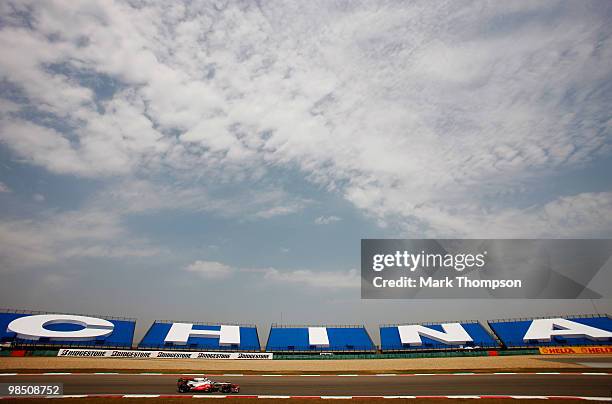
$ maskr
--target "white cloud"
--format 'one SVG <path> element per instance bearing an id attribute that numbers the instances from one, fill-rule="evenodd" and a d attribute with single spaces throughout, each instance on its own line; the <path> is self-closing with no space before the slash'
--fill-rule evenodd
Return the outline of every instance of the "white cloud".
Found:
<path id="1" fill-rule="evenodd" d="M 5 183 L 0 182 L 0 193 L 7 193 L 11 192 L 10 188 L 4 184 Z"/>
<path id="2" fill-rule="evenodd" d="M 494 8 L 480 3 L 431 5 L 408 3 L 342 5 L 325 1 L 278 5 L 190 3 L 133 5 L 119 2 L 27 2 L 14 6 L 32 11 L 32 30 L 17 26 L 19 20 L 6 6 L 7 24 L 0 30 L 1 78 L 19 87 L 27 100 L 19 108 L 34 107 L 54 117 L 47 122 L 28 122 L 13 103 L 1 109 L 0 140 L 22 158 L 56 173 L 95 177 L 171 174 L 181 177 L 214 178 L 219 184 L 241 184 L 267 175 L 270 170 L 299 169 L 308 180 L 336 192 L 382 224 L 399 223 L 404 234 L 469 235 L 482 229 L 510 235 L 525 229 L 512 223 L 527 222 L 541 206 L 525 209 L 490 205 L 487 195 L 521 189 L 527 181 L 544 181 L 557 170 L 577 168 L 600 156 L 610 156 L 610 127 L 603 83 L 609 82 L 612 47 L 607 32 L 608 20 L 595 3 L 496 4 Z M 305 202 L 285 197 L 283 203 L 246 210 L 249 217 L 264 218 L 297 212 Z M 104 99 L 78 78 L 84 72 L 117 81 L 117 91 Z M 554 225 L 542 220 L 540 232 L 554 232 Z M 71 69 L 75 74 L 65 74 L 58 66 Z M 581 196 L 555 195 L 561 200 Z"/>
<path id="3" fill-rule="evenodd" d="M 18 121 L 10 121 L 3 123 L 0 127 L 3 141 L 7 144 L 17 153 L 32 163 L 46 167 L 51 171 L 59 173 L 89 172 L 97 170 L 93 166 L 70 146 L 70 142 L 58 132 L 50 128 L 43 127 L 28 122 Z"/>
<path id="4" fill-rule="evenodd" d="M 526 228 L 531 228 L 531 234 L 538 234 L 538 226 L 543 234 L 553 237 L 562 236 L 596 237 L 604 235 L 612 226 L 612 192 L 604 192 L 600 193 L 584 193 L 572 196 L 561 197 L 546 204 L 540 209 L 517 218 L 517 222 Z"/>
<path id="5" fill-rule="evenodd" d="M 299 285 L 316 288 L 331 289 L 354 289 L 360 287 L 360 275 L 356 269 L 332 271 L 293 270 L 281 270 L 273 268 L 261 270 L 265 280 L 274 282 L 285 285 Z"/>
<path id="6" fill-rule="evenodd" d="M 102 211 L 92 209 L 59 213 L 50 211 L 39 217 L 19 220 L 7 220 L 0 222 L 0 260 L 3 270 L 9 271 L 25 267 L 40 268 L 72 258 L 89 257 L 117 258 L 124 257 L 145 257 L 160 254 L 159 249 L 152 247 L 147 241 L 129 236 L 118 215 L 114 212 Z"/>
<path id="7" fill-rule="evenodd" d="M 257 212 L 256 215 L 257 217 L 266 219 L 277 216 L 287 215 L 298 211 L 302 209 L 302 205 L 298 204 L 291 204 L 289 205 L 281 206 L 277 206 Z"/>
<path id="8" fill-rule="evenodd" d="M 314 222 L 318 225 L 325 225 L 340 221 L 341 219 L 340 217 L 332 215 L 333 216 L 321 216 L 316 218 Z"/>
<path id="9" fill-rule="evenodd" d="M 258 220 L 291 213 L 306 206 L 309 201 L 288 194 L 280 189 L 264 187 L 256 192 L 248 190 L 231 195 L 211 195 L 204 186 L 190 186 L 164 185 L 144 180 L 126 179 L 116 183 L 112 182 L 91 195 L 79 209 L 61 212 L 51 209 L 47 209 L 26 219 L 5 219 L 0 222 L 0 262 L 4 271 L 27 267 L 40 268 L 50 264 L 57 264 L 69 259 L 86 257 L 94 258 L 147 257 L 168 253 L 163 247 L 156 246 L 148 239 L 135 236 L 126 224 L 126 219 L 135 215 L 154 215 L 163 212 L 178 212 L 183 211 L 212 213 L 224 217 L 245 220 Z M 44 195 L 34 194 L 33 199 L 39 203 L 45 200 Z M 212 244 L 209 249 L 220 249 Z"/>
<path id="10" fill-rule="evenodd" d="M 461 206 L 457 211 L 461 214 L 448 210 L 444 210 L 428 205 L 421 206 L 413 215 L 421 218 L 429 224 L 430 236 L 441 234 L 449 236 L 459 236 L 466 234 L 481 238 L 542 237 L 558 238 L 563 237 L 605 237 L 612 227 L 612 193 L 608 192 L 601 193 L 584 193 L 572 196 L 561 197 L 544 204 L 521 209 L 499 209 L 488 211 L 483 211 L 467 206 Z"/>
<path id="11" fill-rule="evenodd" d="M 198 260 L 184 267 L 184 271 L 195 273 L 207 279 L 224 279 L 233 276 L 241 276 L 257 275 L 257 279 L 252 282 L 262 281 L 272 282 L 287 286 L 298 285 L 311 288 L 334 289 L 345 289 L 358 288 L 360 285 L 360 276 L 356 269 L 332 271 L 291 270 L 272 268 L 235 268 L 219 262 L 213 261 L 208 261 Z"/>
<path id="12" fill-rule="evenodd" d="M 202 261 L 198 260 L 188 265 L 185 269 L 186 271 L 195 273 L 205 278 L 210 279 L 221 279 L 226 278 L 232 275 L 233 269 L 226 265 L 219 262 L 209 261 Z"/>
<path id="13" fill-rule="evenodd" d="M 127 179 L 117 184 L 113 184 L 93 195 L 89 203 L 102 209 L 110 209 L 119 211 L 125 214 L 150 214 L 162 211 L 176 211 L 209 212 L 224 217 L 238 218 L 248 220 L 267 219 L 277 216 L 287 215 L 303 209 L 312 201 L 292 195 L 283 189 L 263 184 L 260 188 L 253 190 L 248 188 L 222 192 L 211 191 L 205 184 L 200 185 L 196 183 L 187 182 L 176 184 L 161 183 L 145 180 Z"/>

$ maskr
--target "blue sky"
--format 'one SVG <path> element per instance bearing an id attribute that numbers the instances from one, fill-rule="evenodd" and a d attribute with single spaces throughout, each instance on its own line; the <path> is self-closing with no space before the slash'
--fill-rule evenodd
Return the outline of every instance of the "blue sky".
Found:
<path id="1" fill-rule="evenodd" d="M 128 315 L 148 321 L 159 318 L 217 321 L 228 319 L 265 325 L 275 321 L 303 323 L 367 323 L 484 318 L 610 311 L 611 300 L 597 301 L 505 302 L 475 309 L 473 301 L 368 302 L 359 300 L 359 242 L 360 238 L 445 237 L 612 237 L 612 153 L 610 109 L 612 102 L 612 5 L 606 1 L 566 2 L 231 2 L 3 1 L 0 5 L 0 274 L 0 306 L 43 310 Z"/>

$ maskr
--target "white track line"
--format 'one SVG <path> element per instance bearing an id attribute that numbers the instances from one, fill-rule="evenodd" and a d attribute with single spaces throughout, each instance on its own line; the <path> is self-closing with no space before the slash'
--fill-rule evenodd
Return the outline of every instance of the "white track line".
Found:
<path id="1" fill-rule="evenodd" d="M 471 372 L 445 373 L 421 373 L 399 374 L 394 373 L 374 374 L 222 374 L 200 373 L 165 373 L 153 372 L 131 373 L 109 372 L 80 373 L 78 372 L 46 372 L 44 373 L 0 373 L 0 376 L 53 376 L 57 375 L 72 376 L 89 376 L 93 375 L 98 376 L 116 375 L 127 376 L 163 376 L 172 377 L 195 376 L 201 376 L 206 374 L 213 377 L 350 377 L 386 377 L 419 376 L 490 376 L 497 375 L 501 376 L 508 375 L 553 375 L 576 376 L 582 375 L 587 376 L 610 376 L 612 373 L 606 372 L 528 372 L 524 373 L 510 372 L 479 373 Z"/>
<path id="2" fill-rule="evenodd" d="M 322 396 L 319 398 L 324 399 L 351 399 L 354 397 L 350 396 Z"/>
<path id="3" fill-rule="evenodd" d="M 60 396 L 47 396 L 44 398 L 85 398 L 89 396 L 87 395 L 64 395 Z"/>
<path id="4" fill-rule="evenodd" d="M 161 396 L 158 394 L 127 394 L 122 396 L 124 397 L 122 398 L 157 398 Z"/>
<path id="5" fill-rule="evenodd" d="M 287 399 L 291 398 L 291 396 L 273 395 L 261 395 L 257 397 L 259 398 L 276 399 Z"/>
<path id="6" fill-rule="evenodd" d="M 416 396 L 383 396 L 382 398 L 386 399 L 390 399 L 407 398 L 416 398 Z"/>
<path id="7" fill-rule="evenodd" d="M 195 395 L 190 398 L 228 398 L 228 396 L 226 395 Z M 189 398 L 188 396 L 187 398 Z"/>
<path id="8" fill-rule="evenodd" d="M 482 398 L 495 399 L 573 399 L 595 401 L 612 401 L 610 397 L 560 396 L 539 396 L 505 395 L 501 396 L 495 395 L 458 395 L 436 396 L 406 396 L 402 395 L 392 396 L 287 396 L 265 395 L 186 395 L 181 398 L 242 398 L 265 399 L 275 398 L 292 399 L 308 398 L 331 399 L 365 399 L 369 398 L 388 399 L 396 399 L 400 398 L 409 399 L 480 399 Z M 174 397 L 177 395 L 165 394 L 93 394 L 89 395 L 73 395 L 51 396 L 27 397 L 30 398 L 93 398 L 97 397 L 118 398 L 161 398 Z M 16 397 L 0 396 L 0 399 L 13 399 Z"/>
<path id="9" fill-rule="evenodd" d="M 482 396 L 474 395 L 449 395 L 448 398 L 455 399 L 480 399 L 481 397 Z"/>
<path id="10" fill-rule="evenodd" d="M 522 395 L 524 396 L 511 396 L 512 398 L 521 399 L 547 399 L 547 397 L 541 396 L 526 396 Z"/>

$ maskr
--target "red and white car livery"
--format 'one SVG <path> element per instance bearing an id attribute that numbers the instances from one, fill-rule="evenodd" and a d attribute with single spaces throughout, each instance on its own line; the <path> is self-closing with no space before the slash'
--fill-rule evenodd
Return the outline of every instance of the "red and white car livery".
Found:
<path id="1" fill-rule="evenodd" d="M 191 392 L 199 392 L 210 393 L 214 392 L 229 393 L 239 393 L 240 389 L 240 385 L 227 382 L 217 382 L 205 377 L 180 377 L 177 382 L 177 390 L 182 393 Z"/>

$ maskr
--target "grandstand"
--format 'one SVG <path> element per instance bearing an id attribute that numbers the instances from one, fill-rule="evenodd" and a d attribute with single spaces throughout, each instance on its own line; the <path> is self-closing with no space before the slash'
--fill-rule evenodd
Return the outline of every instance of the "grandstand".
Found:
<path id="1" fill-rule="evenodd" d="M 376 348 L 365 328 L 363 325 L 283 325 L 273 324 L 271 328 L 266 346 L 266 352 L 300 353 L 311 352 L 342 352 L 346 353 L 359 352 L 375 352 Z"/>
<path id="2" fill-rule="evenodd" d="M 576 315 L 556 318 L 528 318 L 488 321 L 489 331 L 485 325 L 475 321 L 436 323 L 381 325 L 379 329 L 381 344 L 380 351 L 391 354 L 410 355 L 415 352 L 486 350 L 495 354 L 492 350 L 506 350 L 545 347 L 612 345 L 612 319 L 606 315 Z M 131 349 L 134 337 L 135 319 L 101 316 L 88 316 L 17 310 L 0 310 L 0 343 L 3 348 L 26 350 L 68 348 Z M 182 322 L 159 320 L 152 324 L 136 348 L 142 350 L 250 352 L 262 352 L 257 327 L 253 325 L 222 323 Z M 298 354 L 345 353 L 351 355 L 357 353 L 374 353 L 378 351 L 364 325 L 284 325 L 272 324 L 266 346 L 266 352 L 288 354 L 292 357 Z"/>
<path id="3" fill-rule="evenodd" d="M 612 338 L 605 336 L 601 338 L 586 337 L 582 334 L 571 335 L 571 333 L 565 332 L 563 324 L 549 324 L 554 333 L 558 334 L 550 338 L 534 339 L 528 338 L 527 331 L 531 328 L 534 321 L 539 320 L 549 320 L 552 318 L 549 317 L 545 318 L 528 318 L 505 320 L 495 320 L 487 321 L 490 327 L 505 348 L 526 348 L 550 346 L 569 346 L 592 345 L 608 345 L 612 343 Z M 612 320 L 609 316 L 597 315 L 582 315 L 580 316 L 571 316 L 560 318 L 562 320 L 567 320 L 600 330 L 606 330 L 609 336 L 612 331 Z"/>
<path id="4" fill-rule="evenodd" d="M 501 345 L 485 329 L 481 324 L 475 321 L 462 322 L 411 324 L 402 324 L 384 325 L 380 327 L 381 350 L 385 352 L 444 350 L 473 349 L 497 349 Z"/>
<path id="5" fill-rule="evenodd" d="M 260 351 L 260 344 L 256 326 L 252 325 L 207 323 L 199 322 L 179 322 L 164 320 L 158 320 L 153 323 L 139 344 L 137 349 L 176 350 L 236 351 Z"/>
<path id="6" fill-rule="evenodd" d="M 136 319 L 105 316 L 86 316 L 106 320 L 112 323 L 112 331 L 106 335 L 93 338 L 69 340 L 62 338 L 42 337 L 36 338 L 32 337 L 28 338 L 21 337 L 14 332 L 8 329 L 9 324 L 18 319 L 36 315 L 65 314 L 72 316 L 76 316 L 73 314 L 61 313 L 52 313 L 39 311 L 19 310 L 0 310 L 0 343 L 17 348 L 43 348 L 47 347 L 52 348 L 62 347 L 85 348 L 130 349 L 133 341 Z M 86 328 L 77 321 L 65 321 L 60 323 L 54 322 L 49 322 L 44 325 L 44 329 L 51 331 L 78 331 Z"/>

